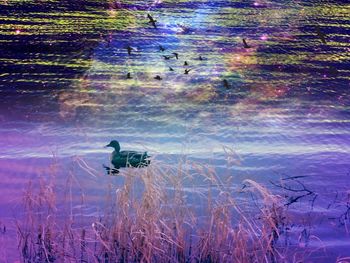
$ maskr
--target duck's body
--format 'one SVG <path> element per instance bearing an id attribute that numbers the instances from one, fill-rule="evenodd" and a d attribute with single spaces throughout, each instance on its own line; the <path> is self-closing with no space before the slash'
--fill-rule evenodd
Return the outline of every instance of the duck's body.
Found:
<path id="1" fill-rule="evenodd" d="M 107 147 L 111 147 L 115 148 L 111 156 L 111 162 L 117 170 L 118 169 L 122 167 L 142 167 L 146 166 L 150 164 L 150 160 L 146 159 L 149 157 L 147 153 L 148 152 L 139 153 L 141 152 L 131 151 L 120 151 L 120 146 L 118 142 L 116 141 L 111 141 L 107 146 Z"/>
<path id="2" fill-rule="evenodd" d="M 135 167 L 140 167 L 147 166 L 150 162 L 150 161 L 145 159 L 148 157 L 147 152 L 141 153 L 133 151 L 122 151 L 118 153 L 119 152 L 114 151 L 112 154 L 112 158 L 111 161 L 112 163 L 117 169 L 121 167 L 130 167 L 128 166 Z"/>

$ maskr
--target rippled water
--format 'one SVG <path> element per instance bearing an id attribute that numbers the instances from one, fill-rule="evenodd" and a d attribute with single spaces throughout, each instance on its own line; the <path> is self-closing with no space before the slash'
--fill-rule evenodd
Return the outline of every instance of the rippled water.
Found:
<path id="1" fill-rule="evenodd" d="M 342 249 L 349 246 L 347 230 L 341 215 L 347 212 L 347 194 L 349 190 L 350 162 L 350 44 L 350 5 L 344 1 L 169 1 L 124 1 L 112 4 L 90 3 L 84 6 L 46 2 L 39 6 L 30 1 L 8 1 L 0 2 L 0 64 L 3 69 L 0 73 L 0 166 L 2 198 L 0 204 L 4 222 L 14 214 L 13 207 L 19 202 L 21 190 L 30 179 L 49 173 L 53 159 L 59 162 L 61 176 L 72 169 L 72 159 L 78 156 L 103 175 L 102 164 L 108 162 L 109 150 L 102 147 L 112 139 L 118 139 L 124 149 L 146 150 L 157 159 L 176 165 L 178 159 L 185 156 L 196 161 L 213 164 L 220 176 L 234 178 L 235 185 L 240 185 L 245 178 L 252 178 L 276 191 L 281 190 L 269 182 L 290 176 L 302 176 L 303 183 L 317 195 L 311 208 L 311 201 L 306 198 L 290 207 L 299 222 L 309 221 L 311 234 L 320 239 L 310 240 L 309 247 L 324 247 L 326 251 L 316 255 L 325 261 L 350 255 Z M 100 186 L 86 182 L 92 196 L 99 195 Z M 157 30 L 148 24 L 147 13 L 157 18 Z M 178 52 L 179 58 L 166 60 L 161 56 Z M 317 26 L 325 35 L 326 45 L 317 34 Z M 244 48 L 241 38 L 245 38 L 250 48 Z M 125 49 L 129 44 L 133 49 L 130 56 Z M 225 88 L 223 79 L 228 80 L 229 88 Z M 162 77 L 161 81 L 154 79 L 157 74 Z M 227 148 L 233 150 L 234 155 L 227 153 Z M 76 169 L 76 173 L 83 175 L 84 171 Z M 127 79 L 126 73 L 131 73 L 132 79 Z M 184 75 L 185 67 L 192 70 Z M 159 45 L 167 50 L 160 52 Z"/>

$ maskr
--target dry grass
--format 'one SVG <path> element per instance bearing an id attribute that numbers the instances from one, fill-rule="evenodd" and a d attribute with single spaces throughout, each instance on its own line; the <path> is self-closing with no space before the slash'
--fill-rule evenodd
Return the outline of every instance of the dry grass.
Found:
<path id="1" fill-rule="evenodd" d="M 67 179 L 65 204 L 68 209 L 58 208 L 54 183 L 42 181 L 40 188 L 34 191 L 33 186 L 29 186 L 24 198 L 26 213 L 26 219 L 18 221 L 17 226 L 19 250 L 23 262 L 199 262 L 284 262 L 285 253 L 278 246 L 278 241 L 285 228 L 286 220 L 280 198 L 269 193 L 266 188 L 251 180 L 245 180 L 244 192 L 257 197 L 255 213 L 250 209 L 243 209 L 249 204 L 246 198 L 238 199 L 239 193 L 223 183 L 211 167 L 184 161 L 180 163 L 176 169 L 154 161 L 151 166 L 143 169 L 131 169 L 125 170 L 123 186 L 117 189 L 111 187 L 110 195 L 106 199 L 105 204 L 106 210 L 99 216 L 89 216 L 87 225 L 85 220 L 73 213 L 70 207 L 72 200 L 71 186 L 75 176 L 71 175 Z M 193 188 L 194 182 L 202 182 L 202 188 Z M 85 202 L 82 194 L 81 203 Z"/>

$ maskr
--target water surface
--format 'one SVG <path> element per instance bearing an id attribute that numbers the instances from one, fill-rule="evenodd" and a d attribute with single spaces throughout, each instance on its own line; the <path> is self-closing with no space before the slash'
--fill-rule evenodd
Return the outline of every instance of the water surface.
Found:
<path id="1" fill-rule="evenodd" d="M 222 178 L 232 177 L 232 187 L 240 187 L 244 179 L 251 178 L 278 192 L 282 190 L 270 183 L 286 177 L 301 176 L 301 180 L 315 195 L 303 198 L 289 207 L 297 223 L 308 223 L 310 233 L 319 238 L 305 243 L 310 247 L 324 247 L 326 252 L 314 254 L 318 261 L 330 262 L 340 256 L 349 256 L 343 248 L 349 245 L 346 227 L 347 222 L 347 193 L 349 189 L 350 133 L 349 89 L 350 81 L 350 5 L 344 1 L 180 1 L 125 1 L 113 4 L 83 3 L 72 6 L 64 3 L 49 2 L 41 7 L 33 2 L 3 1 L 0 5 L 0 64 L 4 70 L 0 71 L 0 138 L 1 214 L 5 223 L 15 214 L 13 207 L 20 202 L 21 191 L 29 181 L 52 173 L 52 163 L 58 163 L 58 173 L 63 183 L 67 171 L 74 170 L 91 197 L 91 206 L 98 204 L 105 184 L 111 181 L 117 185 L 120 178 L 108 178 L 101 165 L 108 164 L 109 150 L 102 147 L 112 139 L 119 140 L 123 149 L 147 150 L 157 160 L 176 166 L 181 157 L 203 163 L 210 163 Z M 80 166 L 76 167 L 77 158 L 84 161 L 101 176 L 99 185 Z M 148 12 L 157 19 L 157 30 L 148 23 Z M 163 55 L 171 55 L 178 52 L 179 58 L 164 59 Z M 325 34 L 325 44 L 317 34 L 317 28 Z M 251 48 L 244 48 L 241 38 L 245 39 Z M 130 56 L 127 52 L 127 45 L 133 48 Z M 183 73 L 186 68 L 191 70 L 188 75 Z M 228 89 L 223 82 L 225 78 L 229 84 Z M 162 81 L 153 78 L 161 75 Z M 167 50 L 160 51 L 160 44 Z M 132 79 L 125 77 L 129 72 Z"/>

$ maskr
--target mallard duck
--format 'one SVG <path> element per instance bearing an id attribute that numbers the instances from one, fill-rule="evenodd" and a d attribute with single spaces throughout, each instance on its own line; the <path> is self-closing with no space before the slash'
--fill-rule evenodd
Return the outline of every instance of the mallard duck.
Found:
<path id="1" fill-rule="evenodd" d="M 122 167 L 142 167 L 146 166 L 150 164 L 150 160 L 146 159 L 149 157 L 146 152 L 140 153 L 141 152 L 131 151 L 120 151 L 120 145 L 118 141 L 114 140 L 113 140 L 105 147 L 111 147 L 115 149 L 112 153 L 111 158 L 111 162 L 114 166 L 117 170 L 118 169 Z"/>

